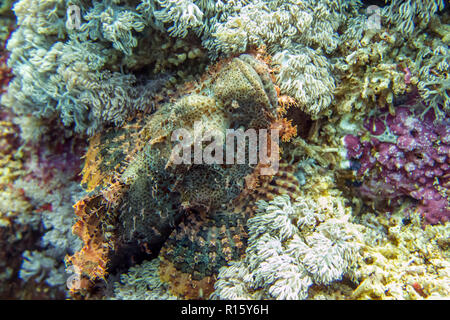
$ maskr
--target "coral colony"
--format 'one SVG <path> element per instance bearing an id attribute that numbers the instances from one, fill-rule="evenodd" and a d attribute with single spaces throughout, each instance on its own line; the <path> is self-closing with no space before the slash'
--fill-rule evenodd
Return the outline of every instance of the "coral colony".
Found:
<path id="1" fill-rule="evenodd" d="M 450 17 L 447 3 L 442 0 L 387 1 L 377 5 L 363 0 L 109 0 L 95 1 L 73 0 L 20 0 L 0 2 L 0 298 L 17 299 L 448 299 L 450 295 L 450 90 L 449 69 Z"/>
<path id="2" fill-rule="evenodd" d="M 355 161 L 353 165 L 358 165 L 357 175 L 364 181 L 360 189 L 362 194 L 373 199 L 397 199 L 403 196 L 408 196 L 418 201 L 417 209 L 424 217 L 426 223 L 436 224 L 440 222 L 445 223 L 450 219 L 449 197 L 448 190 L 443 190 L 439 178 L 447 185 L 448 179 L 450 159 L 450 123 L 448 119 L 438 124 L 434 124 L 435 119 L 434 115 L 430 110 L 420 118 L 413 106 L 398 106 L 394 116 L 385 111 L 377 117 L 371 117 L 367 119 L 364 125 L 367 134 L 365 139 L 352 135 L 346 135 L 343 139 L 344 144 L 348 151 L 348 156 Z"/>

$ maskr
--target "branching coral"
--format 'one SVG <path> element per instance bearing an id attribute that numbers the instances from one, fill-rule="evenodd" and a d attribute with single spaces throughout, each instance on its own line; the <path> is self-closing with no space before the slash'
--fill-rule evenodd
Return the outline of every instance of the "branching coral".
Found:
<path id="1" fill-rule="evenodd" d="M 404 299 L 448 297 L 448 135 L 449 91 L 448 70 L 449 16 L 442 0 L 393 1 L 371 14 L 360 1 L 304 0 L 109 0 L 97 1 L 71 0 L 18 0 L 14 6 L 18 27 L 8 42 L 9 59 L 0 51 L 0 93 L 8 112 L 0 113 L 0 215 L 0 279 L 31 287 L 63 289 L 73 267 L 81 282 L 70 290 L 77 297 L 93 298 L 92 293 L 113 290 L 115 299 L 198 298 L 214 298 L 305 299 L 343 298 Z M 281 151 L 277 169 L 263 176 L 264 165 L 182 163 L 173 151 L 185 141 L 183 135 L 171 135 L 177 129 L 195 132 L 187 147 L 204 146 L 203 134 L 213 131 L 223 138 L 228 129 L 279 129 L 281 140 L 267 142 Z M 416 91 L 422 100 L 420 105 L 401 106 Z M 12 265 L 4 258 L 23 235 L 24 241 L 14 253 Z M 0 28 L 0 40 L 9 37 L 10 16 Z M 80 154 L 86 157 L 81 182 L 88 195 L 79 188 Z M 342 170 L 339 151 L 348 151 L 347 170 Z M 361 194 L 384 201 L 382 211 L 377 202 L 359 198 Z M 85 133 L 92 136 L 87 154 L 83 150 Z M 260 144 L 244 154 L 248 158 L 264 147 Z M 71 22 L 73 5 L 81 15 Z M 206 66 L 216 58 L 225 58 L 215 65 Z M 184 159 L 196 160 L 195 150 Z M 71 234 L 74 203 L 76 222 Z M 118 283 L 116 274 L 128 269 Z M 367 211 L 367 204 L 373 205 L 376 214 Z M 381 15 L 378 26 L 369 23 Z"/>

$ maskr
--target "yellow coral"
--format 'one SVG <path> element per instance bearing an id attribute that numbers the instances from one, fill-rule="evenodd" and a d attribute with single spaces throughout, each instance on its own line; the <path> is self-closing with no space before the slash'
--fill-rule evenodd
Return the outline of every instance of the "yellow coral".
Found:
<path id="1" fill-rule="evenodd" d="M 373 229 L 366 228 L 366 240 L 358 272 L 360 281 L 358 286 L 349 298 L 356 299 L 403 299 L 444 298 L 450 296 L 450 286 L 447 279 L 450 273 L 450 266 L 448 249 L 442 248 L 442 242 L 450 237 L 450 225 L 427 225 L 423 229 L 419 213 L 413 213 L 408 224 L 404 221 L 404 211 L 401 207 L 392 216 L 384 215 L 375 216 L 371 213 L 367 213 L 364 217 L 366 224 Z"/>

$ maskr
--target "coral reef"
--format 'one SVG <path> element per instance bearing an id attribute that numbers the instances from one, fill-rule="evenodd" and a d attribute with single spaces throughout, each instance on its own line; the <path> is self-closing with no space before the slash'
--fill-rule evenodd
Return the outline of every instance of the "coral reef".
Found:
<path id="1" fill-rule="evenodd" d="M 381 13 L 386 19 L 379 33 L 366 28 L 358 11 L 362 7 L 359 1 L 320 1 L 316 4 L 308 1 L 190 1 L 143 1 L 137 5 L 129 1 L 104 0 L 96 3 L 91 7 L 82 1 L 68 1 L 67 5 L 78 6 L 82 15 L 79 28 L 68 28 L 64 24 L 64 4 L 57 2 L 35 5 L 27 1 L 19 1 L 14 7 L 19 27 L 7 45 L 12 54 L 8 64 L 16 77 L 3 99 L 3 103 L 22 116 L 30 114 L 43 124 L 58 114 L 65 126 L 74 125 L 77 132 L 96 133 L 109 123 L 120 124 L 137 110 L 151 109 L 150 97 L 162 84 L 160 72 L 173 72 L 176 76 L 187 78 L 202 68 L 202 62 L 196 70 L 189 61 L 202 61 L 205 47 L 212 58 L 233 53 L 242 53 L 251 47 L 265 45 L 279 65 L 277 83 L 283 92 L 295 98 L 302 109 L 315 117 L 329 114 L 331 107 L 348 110 L 352 105 L 361 108 L 358 96 L 349 96 L 348 91 L 359 90 L 354 77 L 338 86 L 336 92 L 345 92 L 348 102 L 333 104 L 336 83 L 341 83 L 352 64 L 364 65 L 370 57 L 371 65 L 378 54 L 384 60 L 382 64 L 368 66 L 365 78 L 365 89 L 360 93 L 363 99 L 381 94 L 383 101 L 392 99 L 392 91 L 399 95 L 399 76 L 403 71 L 392 72 L 405 56 L 420 65 L 406 65 L 418 79 L 423 98 L 438 112 L 438 105 L 444 103 L 444 109 L 448 110 L 448 83 L 445 68 L 448 59 L 446 46 L 434 42 L 431 46 L 423 39 L 410 39 L 414 52 L 404 52 L 394 61 L 387 63 L 384 58 L 385 52 L 402 46 L 401 33 L 430 28 L 445 38 L 445 32 L 435 12 L 444 8 L 443 2 L 421 1 L 405 4 L 396 1 L 384 7 Z M 347 55 L 348 62 L 333 68 L 328 60 L 331 55 L 336 60 L 350 43 L 352 52 Z M 32 35 L 38 40 L 39 50 L 24 43 L 23 39 Z M 34 87 L 30 74 L 38 75 L 46 88 Z M 414 22 L 408 26 L 396 25 L 396 21 L 421 21 L 414 30 Z M 372 39 L 384 39 L 366 48 Z M 29 63 L 22 63 L 20 56 L 28 57 Z M 441 58 L 430 56 L 430 52 L 441 54 Z M 31 93 L 23 94 L 25 88 L 32 88 Z M 138 79 L 134 74 L 137 69 L 142 76 Z M 429 69 L 436 70 L 436 75 L 427 73 Z M 46 12 L 53 19 L 45 20 Z M 393 56 L 398 56 L 398 51 L 394 49 Z M 429 13 L 423 15 L 421 7 Z M 385 79 L 388 72 L 391 82 Z M 388 31 L 390 25 L 397 26 Z M 79 55 L 87 51 L 90 55 Z M 120 86 L 121 90 L 112 90 Z"/>
<path id="2" fill-rule="evenodd" d="M 0 108 L 0 151 L 1 155 L 0 168 L 0 295 L 1 299 L 32 299 L 65 298 L 65 291 L 58 285 L 65 272 L 60 257 L 55 256 L 47 259 L 41 251 L 41 237 L 44 232 L 43 225 L 38 224 L 38 217 L 45 207 L 32 202 L 27 191 L 20 186 L 20 181 L 31 172 L 30 161 L 33 151 L 29 146 L 23 145 L 20 139 L 20 129 L 15 123 L 15 115 L 8 110 Z M 4 93 L 12 76 L 6 64 L 8 53 L 4 48 L 4 44 L 14 27 L 14 17 L 11 11 L 12 1 L 4 1 L 0 9 L 0 40 L 1 44 L 0 53 L 0 95 Z M 64 250 L 64 238 L 73 239 L 71 234 L 63 234 L 50 231 L 44 245 L 49 245 L 49 252 Z M 52 229 L 51 222 L 47 220 L 45 224 L 46 229 Z M 55 220 L 64 219 L 67 215 L 58 216 L 52 215 Z M 49 263 L 44 267 L 40 265 L 40 261 Z M 72 223 L 71 219 L 65 221 L 66 225 Z M 52 268 L 59 265 L 59 271 Z M 65 211 L 71 216 L 72 210 Z M 31 272 L 25 275 L 27 269 Z M 50 244 L 53 239 L 55 243 Z"/>
<path id="3" fill-rule="evenodd" d="M 10 299 L 435 299 L 449 298 L 449 120 L 450 101 L 448 80 L 450 19 L 447 2 L 440 0 L 381 1 L 281 0 L 101 0 L 19 0 L 0 3 L 0 297 Z"/>
<path id="4" fill-rule="evenodd" d="M 63 259 L 66 254 L 71 254 L 80 248 L 80 240 L 72 233 L 71 226 L 74 221 L 72 203 L 84 193 L 79 186 L 78 175 L 80 171 L 80 155 L 84 148 L 80 142 L 75 140 L 67 140 L 53 145 L 41 144 L 37 154 L 28 153 L 24 165 L 26 172 L 14 182 L 14 187 L 21 191 L 31 207 L 27 216 L 23 214 L 15 221 L 29 225 L 33 229 L 38 230 L 43 233 L 41 239 L 35 242 L 37 246 L 23 254 L 24 260 L 19 275 L 21 279 L 27 281 L 31 278 L 38 282 L 44 282 L 53 287 L 65 292 L 68 275 L 65 270 Z"/>
<path id="5" fill-rule="evenodd" d="M 305 1 L 261 1 L 257 0 L 250 3 L 242 8 L 224 23 L 216 23 L 215 31 L 212 35 L 215 42 L 204 46 L 212 45 L 215 51 L 227 53 L 234 52 L 244 52 L 248 46 L 257 46 L 266 45 L 270 52 L 281 51 L 290 48 L 292 44 L 301 44 L 312 47 L 319 47 L 328 52 L 334 51 L 339 41 L 337 31 L 340 25 L 345 22 L 344 12 L 351 15 L 355 13 L 360 5 L 359 1 L 333 1 L 323 0 L 316 3 Z"/>

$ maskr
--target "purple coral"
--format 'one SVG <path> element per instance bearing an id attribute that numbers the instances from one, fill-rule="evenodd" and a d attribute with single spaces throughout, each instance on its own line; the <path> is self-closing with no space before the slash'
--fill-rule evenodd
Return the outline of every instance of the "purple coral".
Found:
<path id="1" fill-rule="evenodd" d="M 366 119 L 364 126 L 367 131 L 366 135 L 346 135 L 343 140 L 347 153 L 348 158 L 359 162 L 357 177 L 363 181 L 360 190 L 363 195 L 373 199 L 389 199 L 394 200 L 406 196 L 410 197 L 418 201 L 417 209 L 425 218 L 426 223 L 432 224 L 443 223 L 449 220 L 450 216 L 448 187 L 450 178 L 449 166 L 450 158 L 450 123 L 448 118 L 436 126 L 433 111 L 427 112 L 421 119 L 419 111 L 406 106 L 396 107 L 396 114 L 392 115 L 385 111 L 380 115 Z"/>

